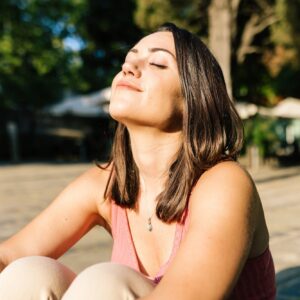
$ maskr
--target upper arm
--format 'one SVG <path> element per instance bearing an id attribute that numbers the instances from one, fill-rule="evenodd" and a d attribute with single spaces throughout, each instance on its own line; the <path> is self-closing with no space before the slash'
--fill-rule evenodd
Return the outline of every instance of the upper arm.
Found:
<path id="1" fill-rule="evenodd" d="M 101 215 L 101 200 L 103 200 L 103 191 L 105 187 L 108 171 L 101 170 L 95 166 L 69 184 L 54 200 L 51 204 L 20 231 L 4 242 L 0 246 L 0 254 L 6 259 L 6 264 L 19 257 L 30 255 L 41 255 L 56 258 L 63 254 L 66 251 L 88 231 L 92 227 L 97 224 L 103 225 L 105 221 L 103 215 Z"/>
<path id="2" fill-rule="evenodd" d="M 189 211 L 190 215 L 190 221 L 187 233 L 168 271 L 149 299 L 166 299 L 172 295 L 172 299 L 196 300 L 201 299 L 223 299 L 229 295 L 248 256 L 256 223 L 256 203 L 253 183 L 246 172 L 234 162 L 225 162 L 215 166 L 201 177 L 191 194 Z"/>

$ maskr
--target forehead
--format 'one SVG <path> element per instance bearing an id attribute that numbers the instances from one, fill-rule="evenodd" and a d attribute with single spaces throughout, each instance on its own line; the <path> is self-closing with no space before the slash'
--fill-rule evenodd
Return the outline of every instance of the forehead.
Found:
<path id="1" fill-rule="evenodd" d="M 155 32 L 142 38 L 133 48 L 139 49 L 143 49 L 143 48 L 147 49 L 154 48 L 163 48 L 169 50 L 175 56 L 176 53 L 173 35 L 171 32 Z"/>

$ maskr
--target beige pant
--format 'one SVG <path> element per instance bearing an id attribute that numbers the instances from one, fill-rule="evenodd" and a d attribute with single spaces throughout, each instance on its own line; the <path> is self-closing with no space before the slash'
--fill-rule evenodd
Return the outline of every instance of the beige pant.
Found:
<path id="1" fill-rule="evenodd" d="M 153 283 L 141 274 L 126 266 L 110 263 L 100 263 L 87 268 L 77 276 L 74 272 L 69 269 L 56 260 L 50 258 L 38 256 L 32 256 L 19 259 L 10 264 L 0 275 L 0 300 L 7 300 L 86 300 L 129 300 L 138 298 L 149 294 L 154 287 Z"/>

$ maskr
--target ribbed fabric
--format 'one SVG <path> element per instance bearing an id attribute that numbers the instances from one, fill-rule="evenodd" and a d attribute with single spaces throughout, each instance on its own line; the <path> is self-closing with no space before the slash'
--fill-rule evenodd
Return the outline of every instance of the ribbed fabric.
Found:
<path id="1" fill-rule="evenodd" d="M 241 273 L 237 283 L 231 294 L 230 299 L 250 300 L 274 300 L 276 292 L 275 283 L 275 273 L 273 260 L 268 247 L 259 257 L 248 259 Z M 112 200 L 112 222 L 111 226 L 113 238 L 113 245 L 111 261 L 117 263 L 129 266 L 139 272 L 141 272 L 139 265 L 139 261 L 133 241 L 127 216 L 125 209 L 117 205 Z M 177 223 L 171 256 L 166 263 L 162 265 L 158 273 L 154 277 L 146 276 L 156 283 L 160 281 L 174 257 L 187 230 L 188 220 L 188 210 L 186 209 L 181 223 Z"/>
<path id="2" fill-rule="evenodd" d="M 269 247 L 259 256 L 254 258 L 248 259 L 240 275 L 237 283 L 231 295 L 230 299 L 265 300 L 271 300 L 275 299 L 276 294 L 275 279 L 275 274 L 274 265 L 271 253 Z"/>

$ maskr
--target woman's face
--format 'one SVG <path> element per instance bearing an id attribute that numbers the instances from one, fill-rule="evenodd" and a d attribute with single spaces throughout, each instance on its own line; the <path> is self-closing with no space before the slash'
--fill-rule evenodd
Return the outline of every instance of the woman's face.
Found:
<path id="1" fill-rule="evenodd" d="M 181 120 L 183 105 L 183 99 L 181 93 L 180 81 L 178 71 L 173 36 L 171 32 L 156 32 L 145 37 L 141 40 L 129 51 L 127 55 L 121 71 L 116 75 L 112 83 L 112 91 L 109 111 L 113 118 L 127 126 L 137 125 L 157 128 L 164 131 L 177 131 L 181 129 Z"/>

